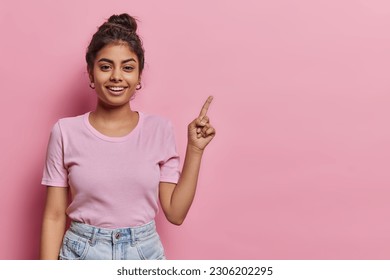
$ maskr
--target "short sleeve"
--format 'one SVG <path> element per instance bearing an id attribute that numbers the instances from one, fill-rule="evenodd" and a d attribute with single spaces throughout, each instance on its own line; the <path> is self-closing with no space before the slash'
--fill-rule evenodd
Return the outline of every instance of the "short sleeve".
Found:
<path id="1" fill-rule="evenodd" d="M 64 151 L 63 146 L 62 135 L 59 123 L 58 121 L 53 127 L 51 132 L 47 149 L 46 160 L 43 172 L 43 177 L 41 183 L 43 185 L 49 186 L 66 187 L 68 186 L 68 181 L 67 170 L 64 165 Z"/>
<path id="2" fill-rule="evenodd" d="M 174 130 L 171 122 L 168 122 L 165 130 L 164 137 L 164 146 L 162 150 L 164 151 L 164 158 L 162 162 L 160 162 L 160 182 L 166 182 L 173 183 L 177 184 L 180 176 L 180 161 L 179 156 L 177 152 L 175 139 Z"/>

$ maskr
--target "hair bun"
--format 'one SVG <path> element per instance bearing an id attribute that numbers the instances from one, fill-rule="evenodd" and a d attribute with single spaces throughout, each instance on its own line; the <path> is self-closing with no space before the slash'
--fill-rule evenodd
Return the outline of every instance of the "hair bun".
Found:
<path id="1" fill-rule="evenodd" d="M 113 15 L 108 19 L 108 23 L 112 23 L 118 25 L 119 25 L 127 29 L 131 32 L 136 32 L 137 28 L 137 26 L 136 19 L 125 13 L 118 15 Z"/>

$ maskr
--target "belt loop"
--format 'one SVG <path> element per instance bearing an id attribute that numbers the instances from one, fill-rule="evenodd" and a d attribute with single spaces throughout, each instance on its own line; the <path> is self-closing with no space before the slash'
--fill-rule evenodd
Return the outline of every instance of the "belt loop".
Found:
<path id="1" fill-rule="evenodd" d="M 130 234 L 131 244 L 134 245 L 136 244 L 136 239 L 135 232 L 134 228 L 130 228 Z"/>
<path id="2" fill-rule="evenodd" d="M 92 228 L 92 232 L 89 242 L 91 246 L 94 246 L 96 243 L 96 237 L 98 229 L 94 227 Z"/>

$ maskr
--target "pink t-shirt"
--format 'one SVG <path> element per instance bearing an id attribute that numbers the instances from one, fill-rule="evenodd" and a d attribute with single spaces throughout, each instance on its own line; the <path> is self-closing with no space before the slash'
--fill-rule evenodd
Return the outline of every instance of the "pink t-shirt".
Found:
<path id="1" fill-rule="evenodd" d="M 178 154 L 176 150 L 175 139 L 171 123 L 163 118 L 139 112 L 139 121 L 136 127 L 127 135 L 123 137 L 109 137 L 100 133 L 89 122 L 89 113 L 74 117 L 61 119 L 55 124 L 52 130 L 48 146 L 46 163 L 43 174 L 42 184 L 47 186 L 70 187 L 72 200 L 66 212 L 72 220 L 103 228 L 117 228 L 143 225 L 153 220 L 158 210 L 158 190 L 159 182 L 166 182 L 177 183 L 180 175 Z"/>

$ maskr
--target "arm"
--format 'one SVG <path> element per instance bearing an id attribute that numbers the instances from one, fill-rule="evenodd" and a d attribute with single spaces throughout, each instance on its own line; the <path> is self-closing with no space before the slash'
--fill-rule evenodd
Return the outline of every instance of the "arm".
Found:
<path id="1" fill-rule="evenodd" d="M 65 212 L 68 205 L 68 187 L 47 187 L 47 194 L 42 227 L 41 238 L 40 255 L 40 259 L 47 260 L 51 259 L 54 260 L 58 259 L 60 249 L 66 225 L 66 214 Z"/>
<path id="2" fill-rule="evenodd" d="M 182 224 L 189 210 L 195 195 L 202 156 L 205 148 L 215 135 L 215 130 L 211 125 L 209 119 L 206 114 L 213 97 L 209 97 L 204 105 L 198 118 L 191 122 L 188 127 L 188 141 L 185 158 L 182 171 L 181 176 L 177 185 L 172 183 L 160 182 L 160 187 L 159 189 L 161 206 L 167 219 L 172 223 L 178 225 Z"/>

